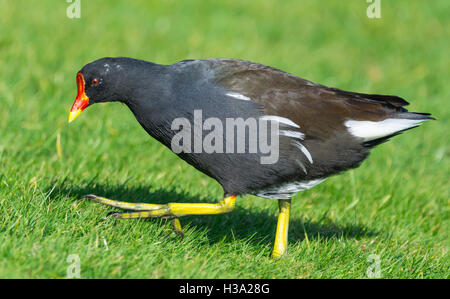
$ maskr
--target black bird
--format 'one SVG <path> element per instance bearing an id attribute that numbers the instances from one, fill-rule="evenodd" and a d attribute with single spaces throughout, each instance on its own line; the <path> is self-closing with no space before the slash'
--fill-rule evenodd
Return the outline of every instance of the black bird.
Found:
<path id="1" fill-rule="evenodd" d="M 433 119 L 429 114 L 408 112 L 404 107 L 409 103 L 397 96 L 349 92 L 316 84 L 275 68 L 252 62 L 232 59 L 185 60 L 171 65 L 162 65 L 135 59 L 119 57 L 115 58 L 102 58 L 84 66 L 77 75 L 78 94 L 70 113 L 69 122 L 73 121 L 85 108 L 95 103 L 119 101 L 127 105 L 143 128 L 153 137 L 197 169 L 218 181 L 224 189 L 224 198 L 219 204 L 187 203 L 153 204 L 120 202 L 93 195 L 85 196 L 99 203 L 138 212 L 113 214 L 117 219 L 155 217 L 172 218 L 176 232 L 182 234 L 178 217 L 188 215 L 217 214 L 232 212 L 237 195 L 250 194 L 278 200 L 280 211 L 278 221 L 273 257 L 278 258 L 286 252 L 288 227 L 291 197 L 298 192 L 314 187 L 330 176 L 345 170 L 357 167 L 368 155 L 371 148 L 406 130 L 416 127 L 422 122 Z"/>

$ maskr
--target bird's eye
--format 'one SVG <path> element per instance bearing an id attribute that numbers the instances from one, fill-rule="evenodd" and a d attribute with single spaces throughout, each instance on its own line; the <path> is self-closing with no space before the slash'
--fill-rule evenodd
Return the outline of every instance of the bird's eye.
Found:
<path id="1" fill-rule="evenodd" d="M 92 80 L 91 83 L 92 86 L 97 86 L 99 84 L 99 80 L 95 78 L 95 79 Z"/>

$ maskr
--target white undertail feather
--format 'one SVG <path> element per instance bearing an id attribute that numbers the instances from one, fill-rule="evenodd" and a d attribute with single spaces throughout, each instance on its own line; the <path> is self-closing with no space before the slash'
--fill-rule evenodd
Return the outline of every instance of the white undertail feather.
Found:
<path id="1" fill-rule="evenodd" d="M 376 121 L 363 121 L 349 120 L 345 122 L 345 125 L 348 129 L 350 133 L 356 137 L 364 138 L 364 141 L 369 141 L 391 135 L 397 132 L 411 128 L 417 126 L 422 122 L 428 119 L 409 119 L 393 118 L 389 118 L 382 121 L 374 122 Z"/>

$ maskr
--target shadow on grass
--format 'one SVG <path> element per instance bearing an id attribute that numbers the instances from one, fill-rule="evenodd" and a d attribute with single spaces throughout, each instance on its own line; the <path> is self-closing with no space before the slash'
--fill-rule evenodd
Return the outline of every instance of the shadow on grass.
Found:
<path id="1" fill-rule="evenodd" d="M 277 215 L 277 208 L 270 211 L 257 211 L 240 208 L 237 202 L 237 207 L 232 213 L 221 215 L 187 216 L 181 218 L 183 227 L 187 223 L 192 230 L 198 227 L 207 227 L 207 235 L 210 243 L 217 243 L 225 239 L 246 240 L 253 243 L 267 243 L 272 244 L 275 234 Z M 123 185 L 75 184 L 66 182 L 57 186 L 49 200 L 64 197 L 80 198 L 88 194 L 93 194 L 120 201 L 154 203 L 163 204 L 172 202 L 202 203 L 207 202 L 211 203 L 218 202 L 221 198 L 213 199 L 196 197 L 184 192 L 172 190 L 150 190 L 151 186 L 134 187 L 130 188 Z M 291 215 L 289 231 L 291 242 L 301 241 L 307 237 L 310 240 L 321 240 L 325 239 L 350 238 L 358 239 L 378 235 L 379 232 L 368 229 L 364 226 L 351 224 L 341 226 L 335 224 L 325 217 L 318 222 L 310 221 L 303 222 L 298 215 Z M 278 206 L 274 200 L 274 207 Z M 123 221 L 134 221 L 132 220 L 119 220 Z M 115 221 L 111 219 L 106 221 Z"/>

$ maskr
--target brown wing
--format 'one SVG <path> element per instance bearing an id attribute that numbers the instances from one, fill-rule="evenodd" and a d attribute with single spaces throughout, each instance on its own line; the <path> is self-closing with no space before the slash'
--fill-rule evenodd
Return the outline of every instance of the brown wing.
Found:
<path id="1" fill-rule="evenodd" d="M 247 96 L 256 102 L 262 104 L 265 115 L 275 115 L 287 118 L 299 125 L 308 138 L 325 139 L 345 129 L 344 122 L 349 119 L 356 120 L 381 121 L 399 112 L 407 111 L 402 106 L 409 105 L 406 101 L 396 96 L 374 95 L 350 92 L 328 87 L 311 82 L 274 68 L 246 61 L 234 60 L 222 60 L 215 66 L 217 82 L 231 91 Z"/>

